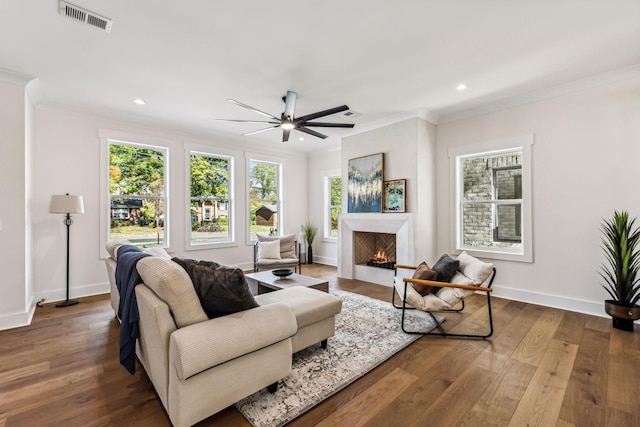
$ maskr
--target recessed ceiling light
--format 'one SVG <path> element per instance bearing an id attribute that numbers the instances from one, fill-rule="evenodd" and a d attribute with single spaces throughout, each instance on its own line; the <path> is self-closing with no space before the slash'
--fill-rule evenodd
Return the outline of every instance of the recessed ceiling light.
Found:
<path id="1" fill-rule="evenodd" d="M 137 98 L 139 99 L 135 99 L 133 102 L 139 105 L 145 105 L 146 103 L 143 99 Z"/>
<path id="2" fill-rule="evenodd" d="M 465 83 L 461 83 L 457 85 L 456 88 L 459 91 L 463 91 L 467 89 L 468 87 L 469 86 Z"/>
<path id="3" fill-rule="evenodd" d="M 299 137 L 299 141 L 304 141 L 304 137 Z"/>

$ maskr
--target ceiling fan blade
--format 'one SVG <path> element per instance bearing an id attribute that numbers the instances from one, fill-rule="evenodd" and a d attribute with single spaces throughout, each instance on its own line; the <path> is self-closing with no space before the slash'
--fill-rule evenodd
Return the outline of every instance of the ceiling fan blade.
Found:
<path id="1" fill-rule="evenodd" d="M 282 119 L 288 118 L 292 120 L 294 116 L 295 107 L 297 96 L 296 92 L 291 91 L 287 91 L 287 94 L 285 100 L 285 108 L 283 114 Z"/>
<path id="2" fill-rule="evenodd" d="M 268 121 L 250 120 L 246 120 L 226 119 L 217 119 L 215 120 L 222 121 L 233 122 L 252 123 L 259 123 L 278 124 L 278 125 L 281 123 L 274 121 Z"/>
<path id="3" fill-rule="evenodd" d="M 304 126 L 309 127 L 322 127 L 343 128 L 353 128 L 355 124 L 345 123 L 338 123 L 316 122 L 306 122 L 305 121 Z"/>
<path id="4" fill-rule="evenodd" d="M 308 129 L 304 127 L 300 127 L 295 129 L 297 129 L 297 130 L 308 134 L 322 139 L 326 139 L 328 137 L 325 135 L 310 129 Z"/>
<path id="5" fill-rule="evenodd" d="M 279 121 L 280 119 L 270 114 L 254 108 L 238 101 L 232 99 L 228 99 L 228 101 L 234 104 L 250 110 L 267 117 L 275 120 Z"/>
<path id="6" fill-rule="evenodd" d="M 288 142 L 291 131 L 291 129 L 283 129 L 283 137 L 282 142 Z"/>
<path id="7" fill-rule="evenodd" d="M 243 136 L 247 136 L 252 135 L 266 131 L 274 129 L 280 127 L 279 123 L 277 126 L 270 127 L 247 133 L 243 134 Z"/>
<path id="8" fill-rule="evenodd" d="M 349 108 L 346 104 L 341 106 L 337 107 L 331 109 L 325 110 L 307 115 L 296 118 L 294 122 L 301 122 L 303 123 L 307 121 L 322 117 L 340 112 L 348 110 Z"/>

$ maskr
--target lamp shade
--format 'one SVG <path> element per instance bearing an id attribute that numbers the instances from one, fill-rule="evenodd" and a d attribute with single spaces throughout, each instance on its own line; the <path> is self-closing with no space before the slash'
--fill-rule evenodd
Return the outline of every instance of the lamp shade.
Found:
<path id="1" fill-rule="evenodd" d="M 82 196 L 76 195 L 71 195 L 68 194 L 64 195 L 53 195 L 51 199 L 49 213 L 66 214 L 80 214 L 84 213 L 84 207 L 83 200 Z"/>

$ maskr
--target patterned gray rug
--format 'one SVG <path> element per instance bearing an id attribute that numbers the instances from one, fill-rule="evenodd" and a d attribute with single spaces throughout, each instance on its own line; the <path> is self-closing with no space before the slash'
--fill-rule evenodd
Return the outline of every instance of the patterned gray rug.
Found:
<path id="1" fill-rule="evenodd" d="M 316 345 L 301 351 L 293 355 L 293 369 L 290 375 L 279 381 L 277 393 L 272 394 L 264 389 L 236 403 L 238 409 L 254 427 L 278 427 L 287 423 L 356 380 L 417 339 L 420 335 L 409 335 L 402 332 L 400 325 L 401 311 L 392 307 L 391 303 L 344 291 L 332 290 L 332 294 L 337 296 L 343 300 L 342 312 L 336 318 L 336 335 L 329 339 L 327 348 L 323 349 Z M 412 311 L 407 313 L 407 324 L 435 326 L 434 322 L 424 312 Z"/>

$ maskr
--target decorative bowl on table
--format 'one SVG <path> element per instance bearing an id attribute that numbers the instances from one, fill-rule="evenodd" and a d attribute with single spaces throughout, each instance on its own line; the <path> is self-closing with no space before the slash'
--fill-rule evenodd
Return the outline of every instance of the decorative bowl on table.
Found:
<path id="1" fill-rule="evenodd" d="M 284 279 L 293 273 L 293 270 L 291 269 L 276 269 L 271 272 L 276 276 L 278 276 L 280 280 Z"/>

